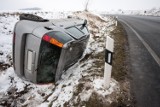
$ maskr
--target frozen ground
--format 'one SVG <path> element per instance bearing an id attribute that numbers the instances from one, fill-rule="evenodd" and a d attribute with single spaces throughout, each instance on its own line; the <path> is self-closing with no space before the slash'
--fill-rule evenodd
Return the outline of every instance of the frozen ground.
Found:
<path id="1" fill-rule="evenodd" d="M 153 9 L 141 10 L 122 10 L 120 9 L 116 11 L 115 10 L 106 12 L 101 12 L 101 14 L 118 14 L 131 15 L 144 15 L 148 16 L 146 15 L 153 16 L 160 16 L 160 8 L 151 8 Z"/>
<path id="2" fill-rule="evenodd" d="M 119 86 L 117 82 L 113 79 L 111 79 L 110 86 L 108 90 L 103 88 L 103 80 L 104 58 L 104 42 L 106 36 L 113 36 L 109 33 L 114 29 L 115 21 L 110 17 L 103 19 L 98 16 L 89 13 L 81 12 L 69 13 L 71 12 L 43 12 L 39 11 L 39 12 L 35 11 L 30 13 L 39 15 L 44 18 L 54 19 L 61 18 L 65 18 L 69 15 L 73 17 L 78 17 L 87 19 L 89 23 L 89 28 L 91 35 L 87 48 L 82 59 L 77 63 L 70 68 L 63 74 L 61 79 L 57 83 L 53 83 L 42 85 L 33 84 L 27 81 L 20 79 L 14 72 L 12 65 L 12 42 L 13 30 L 15 23 L 19 20 L 18 16 L 20 12 L 10 12 L 0 13 L 0 106 L 9 106 L 14 107 L 12 106 L 23 107 L 21 106 L 30 107 L 34 107 L 38 106 L 40 107 L 44 107 L 75 106 L 86 106 L 94 101 L 94 96 L 99 97 L 95 100 L 98 101 L 99 99 L 105 104 L 110 104 L 117 101 L 117 96 L 119 92 Z M 98 103 L 97 101 L 93 103 Z"/>

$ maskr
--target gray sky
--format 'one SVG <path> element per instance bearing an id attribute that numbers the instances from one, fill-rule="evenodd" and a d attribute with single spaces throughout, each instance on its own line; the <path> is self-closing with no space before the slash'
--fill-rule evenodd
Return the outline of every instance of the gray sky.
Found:
<path id="1" fill-rule="evenodd" d="M 21 9 L 26 8 L 37 7 L 41 8 L 45 10 L 65 11 L 76 10 L 82 10 L 84 9 L 84 5 L 86 1 L 87 0 L 1 0 L 0 3 L 0 10 L 10 10 Z M 106 11 L 122 9 L 125 10 L 138 10 L 149 9 L 155 7 L 160 7 L 160 0 L 90 0 L 89 6 L 89 10 Z"/>

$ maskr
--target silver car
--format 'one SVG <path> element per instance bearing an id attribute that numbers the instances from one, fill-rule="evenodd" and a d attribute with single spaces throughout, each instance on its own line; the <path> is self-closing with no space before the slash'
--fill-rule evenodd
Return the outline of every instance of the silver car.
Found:
<path id="1" fill-rule="evenodd" d="M 15 73 L 20 77 L 23 77 L 32 82 L 37 83 L 45 83 L 54 82 L 58 81 L 61 77 L 62 73 L 81 58 L 86 47 L 89 37 L 89 32 L 87 28 L 87 22 L 86 20 L 78 19 L 71 19 L 73 18 L 54 20 L 49 20 L 43 19 L 40 17 L 28 14 L 22 14 L 20 17 L 20 21 L 16 23 L 14 30 L 13 43 L 13 61 Z"/>

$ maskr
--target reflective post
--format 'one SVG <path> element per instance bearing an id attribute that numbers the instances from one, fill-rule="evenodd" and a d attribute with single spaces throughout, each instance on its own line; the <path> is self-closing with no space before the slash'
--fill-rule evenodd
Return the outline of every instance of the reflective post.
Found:
<path id="1" fill-rule="evenodd" d="M 110 79 L 111 77 L 112 63 L 113 54 L 114 44 L 114 40 L 108 36 L 107 37 L 106 41 L 105 56 L 105 61 L 104 76 L 104 86 L 105 88 L 109 88 Z"/>
<path id="2" fill-rule="evenodd" d="M 116 16 L 116 19 L 115 26 L 119 25 L 118 24 L 118 20 L 117 22 L 118 19 L 118 16 Z"/>

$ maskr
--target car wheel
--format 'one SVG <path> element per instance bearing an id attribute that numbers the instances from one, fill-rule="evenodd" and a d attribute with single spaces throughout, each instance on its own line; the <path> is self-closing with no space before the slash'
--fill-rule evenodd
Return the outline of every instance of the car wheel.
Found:
<path id="1" fill-rule="evenodd" d="M 43 19 L 42 17 L 30 14 L 21 14 L 19 18 L 21 19 L 19 20 L 28 20 L 40 22 L 44 22 L 49 21 L 47 19 Z"/>

